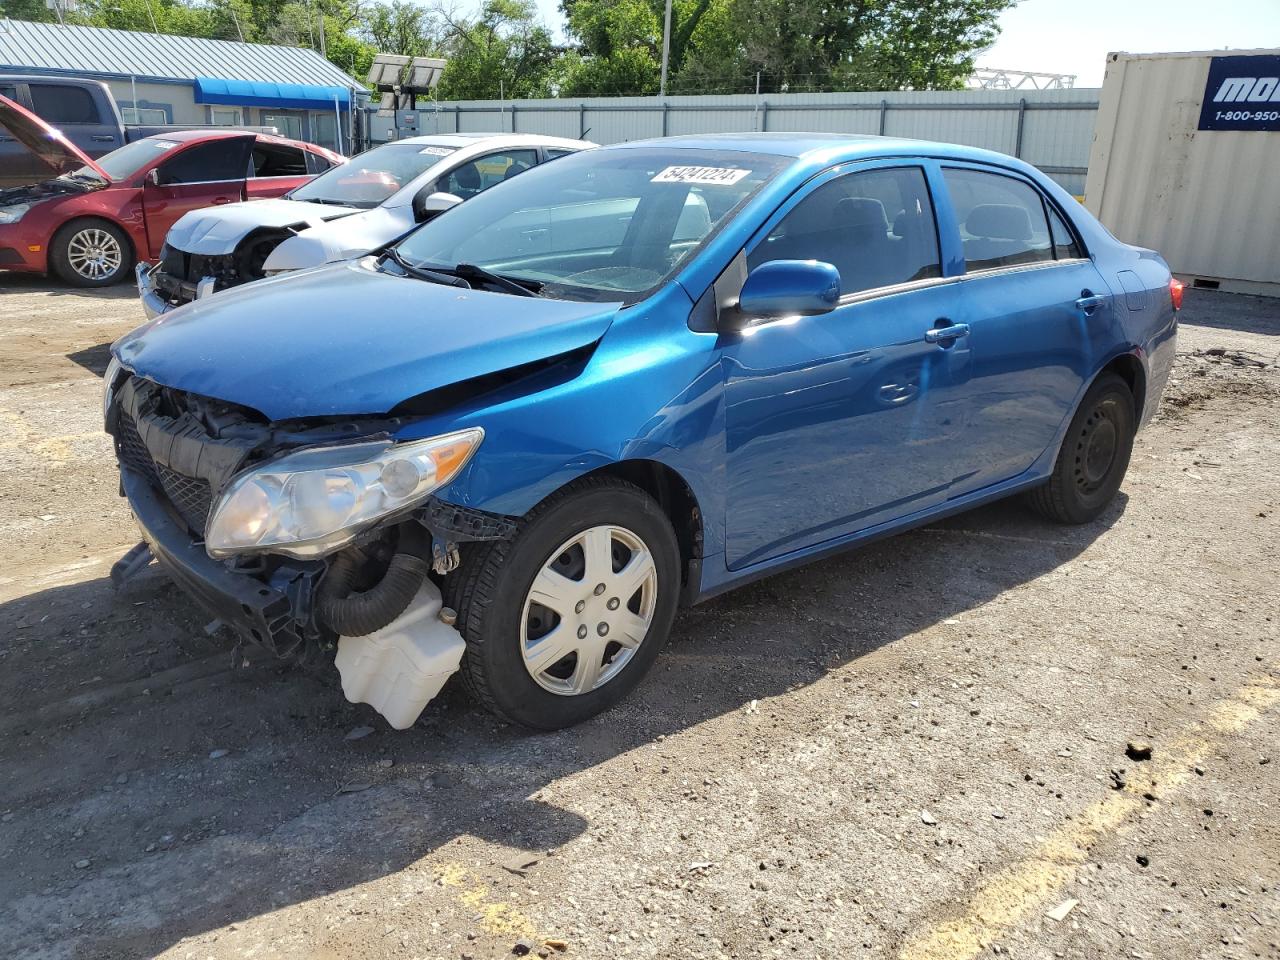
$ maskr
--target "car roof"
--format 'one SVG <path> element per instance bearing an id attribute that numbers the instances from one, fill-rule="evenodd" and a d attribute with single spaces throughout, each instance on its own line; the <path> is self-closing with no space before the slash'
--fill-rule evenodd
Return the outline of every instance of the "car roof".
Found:
<path id="1" fill-rule="evenodd" d="M 496 139 L 506 140 L 515 144 L 522 143 L 540 145 L 544 144 L 549 145 L 561 144 L 590 145 L 587 141 L 537 134 L 498 132 L 467 132 L 424 135 L 405 138 L 389 142 L 412 144 L 461 147 Z"/>
<path id="2" fill-rule="evenodd" d="M 677 149 L 748 152 L 781 156 L 799 159 L 820 156 L 827 161 L 850 160 L 889 156 L 923 156 L 1008 162 L 1011 158 L 995 152 L 958 144 L 871 135 L 810 132 L 778 132 L 774 133 L 734 133 L 680 136 L 615 144 L 605 149 L 654 146 Z"/>

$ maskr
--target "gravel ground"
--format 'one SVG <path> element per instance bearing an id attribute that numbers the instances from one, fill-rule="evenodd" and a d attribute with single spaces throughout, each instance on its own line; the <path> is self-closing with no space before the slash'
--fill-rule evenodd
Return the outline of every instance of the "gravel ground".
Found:
<path id="1" fill-rule="evenodd" d="M 670 647 L 649 679 L 619 709 L 572 730 L 536 736 L 498 724 L 450 687 L 411 732 L 394 733 L 366 707 L 346 704 L 330 673 L 284 670 L 205 632 L 203 619 L 155 568 L 116 595 L 105 578 L 110 563 L 136 540 L 100 424 L 100 382 L 108 342 L 140 319 L 127 287 L 94 295 L 0 274 L 0 929 L 7 956 L 29 958 L 499 958 L 523 951 L 566 957 L 861 957 L 950 960 L 975 956 L 1207 958 L 1280 957 L 1280 724 L 1280 537 L 1280 301 L 1189 291 L 1176 375 L 1158 419 L 1140 438 L 1123 492 L 1104 520 L 1079 529 L 1048 526 L 1015 502 L 1000 503 L 740 590 L 679 615 Z"/>

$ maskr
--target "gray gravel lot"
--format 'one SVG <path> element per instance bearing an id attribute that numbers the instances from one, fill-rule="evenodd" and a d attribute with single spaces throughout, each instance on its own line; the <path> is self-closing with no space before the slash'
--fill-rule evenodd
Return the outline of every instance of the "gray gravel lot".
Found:
<path id="1" fill-rule="evenodd" d="M 619 709 L 572 730 L 538 736 L 500 725 L 450 687 L 411 732 L 393 732 L 366 707 L 347 704 L 330 673 L 284 670 L 203 630 L 204 620 L 155 568 L 118 595 L 105 578 L 110 563 L 136 540 L 100 423 L 99 381 L 108 343 L 141 318 L 127 287 L 93 295 L 0 273 L 0 929 L 6 957 L 500 958 L 522 949 L 565 957 L 859 957 L 948 960 L 977 956 L 1207 958 L 1280 957 L 1280 577 L 1280 301 L 1189 291 L 1176 376 L 1158 419 L 1140 438 L 1123 494 L 1103 521 L 1080 529 L 1048 526 L 1013 500 L 744 588 L 678 616 L 672 643 L 649 679 Z M 1151 746 L 1149 760 L 1125 756 L 1130 741 Z"/>

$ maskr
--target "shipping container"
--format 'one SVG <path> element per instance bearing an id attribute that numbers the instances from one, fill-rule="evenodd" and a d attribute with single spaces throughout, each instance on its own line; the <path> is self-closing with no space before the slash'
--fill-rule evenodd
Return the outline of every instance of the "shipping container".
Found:
<path id="1" fill-rule="evenodd" d="M 1085 187 L 1085 205 L 1120 239 L 1160 251 L 1176 274 L 1198 286 L 1280 297 L 1280 49 L 1151 54 L 1109 53 Z"/>

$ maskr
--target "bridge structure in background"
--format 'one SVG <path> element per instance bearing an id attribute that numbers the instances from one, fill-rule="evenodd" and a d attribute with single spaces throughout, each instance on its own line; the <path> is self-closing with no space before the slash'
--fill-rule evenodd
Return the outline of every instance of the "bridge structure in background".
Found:
<path id="1" fill-rule="evenodd" d="M 968 81 L 968 86 L 973 89 L 996 90 L 1056 90 L 1071 89 L 1075 88 L 1076 74 L 1051 73 L 981 67 L 975 69 Z"/>

